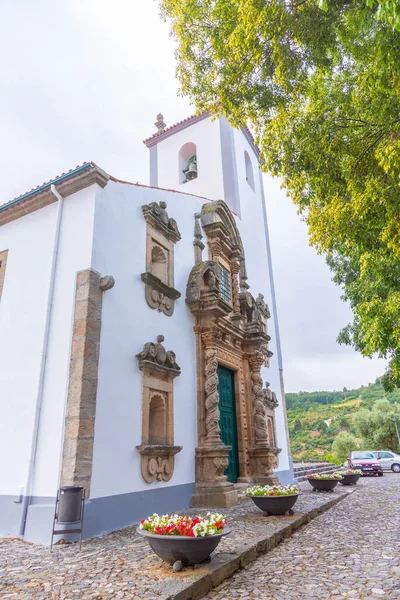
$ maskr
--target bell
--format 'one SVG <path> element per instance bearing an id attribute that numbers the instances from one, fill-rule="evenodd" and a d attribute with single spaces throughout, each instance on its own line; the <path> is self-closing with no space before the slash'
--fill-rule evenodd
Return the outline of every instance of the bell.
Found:
<path id="1" fill-rule="evenodd" d="M 189 166 L 189 168 L 186 174 L 187 179 L 190 180 L 197 178 L 197 166 L 195 162 L 192 162 Z"/>

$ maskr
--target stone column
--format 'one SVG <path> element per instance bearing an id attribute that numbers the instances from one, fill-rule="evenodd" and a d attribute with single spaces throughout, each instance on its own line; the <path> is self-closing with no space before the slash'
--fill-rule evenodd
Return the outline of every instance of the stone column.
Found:
<path id="1" fill-rule="evenodd" d="M 213 336 L 203 336 L 204 350 L 204 378 L 205 400 L 205 431 L 204 446 L 213 446 L 221 444 L 220 433 L 220 413 L 219 408 L 218 377 L 217 372 L 218 366 L 217 353 Z"/>
<path id="2" fill-rule="evenodd" d="M 90 497 L 90 485 L 91 481 L 98 372 L 99 348 L 101 327 L 102 295 L 103 291 L 110 289 L 114 286 L 114 279 L 110 276 L 101 277 L 96 271 L 89 269 L 77 273 L 74 317 L 67 404 L 66 408 L 64 440 L 61 475 L 61 485 L 82 485 L 86 491 L 86 498 Z"/>
<path id="3" fill-rule="evenodd" d="M 220 419 L 218 385 L 218 377 L 217 373 L 218 365 L 216 345 L 218 336 L 217 332 L 211 332 L 202 333 L 204 376 L 204 431 L 200 438 L 200 445 L 196 450 L 195 464 L 196 468 L 196 493 L 192 498 L 192 505 L 198 507 L 214 506 L 219 507 L 227 507 L 236 505 L 238 500 L 237 490 L 227 479 L 224 473 L 228 465 L 228 457 L 231 447 L 223 444 L 220 437 Z M 198 417 L 198 426 L 203 421 Z"/>

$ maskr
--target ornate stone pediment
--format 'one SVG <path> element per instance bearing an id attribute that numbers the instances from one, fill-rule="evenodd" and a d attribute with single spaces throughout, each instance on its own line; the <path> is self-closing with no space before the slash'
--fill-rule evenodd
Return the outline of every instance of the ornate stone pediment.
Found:
<path id="1" fill-rule="evenodd" d="M 164 340 L 164 336 L 160 335 L 157 338 L 157 343 L 149 342 L 145 343 L 142 351 L 136 355 L 139 363 L 139 367 L 142 371 L 148 369 L 161 371 L 173 377 L 179 376 L 181 370 L 179 366 L 176 362 L 176 354 L 172 351 L 166 351 L 162 343 Z"/>
<path id="2" fill-rule="evenodd" d="M 159 202 L 161 203 L 153 202 L 147 205 L 143 205 L 142 208 L 143 214 L 147 222 L 163 233 L 168 240 L 175 242 L 179 241 L 181 237 L 176 221 L 168 216 L 166 209 L 167 205 L 164 201 Z"/>
<path id="3" fill-rule="evenodd" d="M 201 215 L 201 221 L 203 228 L 207 235 L 208 240 L 214 259 L 214 254 L 222 252 L 230 257 L 235 257 L 244 260 L 244 253 L 242 241 L 234 218 L 230 210 L 224 201 L 220 200 L 216 202 L 211 202 L 203 205 Z"/>
<path id="4" fill-rule="evenodd" d="M 225 316 L 232 312 L 232 308 L 230 304 L 223 299 L 220 293 L 221 279 L 221 267 L 214 261 L 205 261 L 199 263 L 192 268 L 188 280 L 186 291 L 186 301 L 194 315 L 200 311 L 220 317 Z"/>

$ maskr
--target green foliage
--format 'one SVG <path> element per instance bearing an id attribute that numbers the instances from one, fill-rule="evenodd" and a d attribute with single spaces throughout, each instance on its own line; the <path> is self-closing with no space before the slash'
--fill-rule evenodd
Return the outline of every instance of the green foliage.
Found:
<path id="1" fill-rule="evenodd" d="M 398 0 L 268 0 L 160 0 L 165 16 L 171 18 L 172 30 L 178 40 L 178 75 L 183 93 L 192 97 L 199 110 L 209 109 L 215 114 L 225 113 L 233 125 L 250 124 L 256 133 L 264 168 L 283 178 L 283 183 L 308 224 L 311 243 L 326 256 L 336 283 L 341 286 L 354 314 L 354 320 L 339 335 L 339 342 L 352 345 L 367 357 L 376 353 L 390 360 L 390 366 L 382 381 L 389 391 L 400 385 L 400 115 L 400 44 Z"/>
<path id="2" fill-rule="evenodd" d="M 365 0 L 365 4 L 370 8 L 376 10 L 376 18 L 386 21 L 394 28 L 400 30 L 400 5 L 398 0 Z M 327 11 L 329 6 L 328 0 L 318 0 L 318 5 L 322 10 Z"/>
<path id="3" fill-rule="evenodd" d="M 332 453 L 327 453 L 324 458 L 328 461 L 334 463 L 338 465 L 340 465 L 345 461 L 341 461 L 334 457 Z"/>
<path id="4" fill-rule="evenodd" d="M 347 432 L 340 432 L 335 439 L 332 445 L 332 453 L 335 458 L 338 462 L 342 463 L 348 458 L 350 454 L 353 450 L 357 449 L 358 445 L 356 438 L 351 434 Z"/>
<path id="5" fill-rule="evenodd" d="M 390 403 L 388 399 L 380 399 L 374 405 L 372 410 L 362 409 L 357 413 L 355 421 L 358 435 L 362 438 L 364 446 L 373 450 L 391 450 L 395 452 L 400 451 L 395 425 L 393 418 L 397 418 L 399 428 L 400 426 L 400 404 L 394 403 Z"/>
<path id="6" fill-rule="evenodd" d="M 310 460 L 318 458 L 323 459 L 331 450 L 334 439 L 341 431 L 345 431 L 355 436 L 359 435 L 355 422 L 355 418 L 361 408 L 372 409 L 376 401 L 385 397 L 390 404 L 400 403 L 400 390 L 398 389 L 391 393 L 386 393 L 379 378 L 375 383 L 356 389 L 347 390 L 343 397 L 343 392 L 301 392 L 297 394 L 286 394 L 286 401 L 292 454 L 295 459 Z M 312 431 L 320 431 L 319 437 L 313 437 Z"/>

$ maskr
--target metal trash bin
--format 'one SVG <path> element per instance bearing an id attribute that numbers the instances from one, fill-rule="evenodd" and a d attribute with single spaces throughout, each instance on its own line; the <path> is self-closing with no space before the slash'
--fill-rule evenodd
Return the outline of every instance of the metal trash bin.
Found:
<path id="1" fill-rule="evenodd" d="M 62 486 L 60 489 L 58 510 L 57 519 L 57 523 L 73 523 L 81 520 L 83 490 L 83 486 Z"/>

